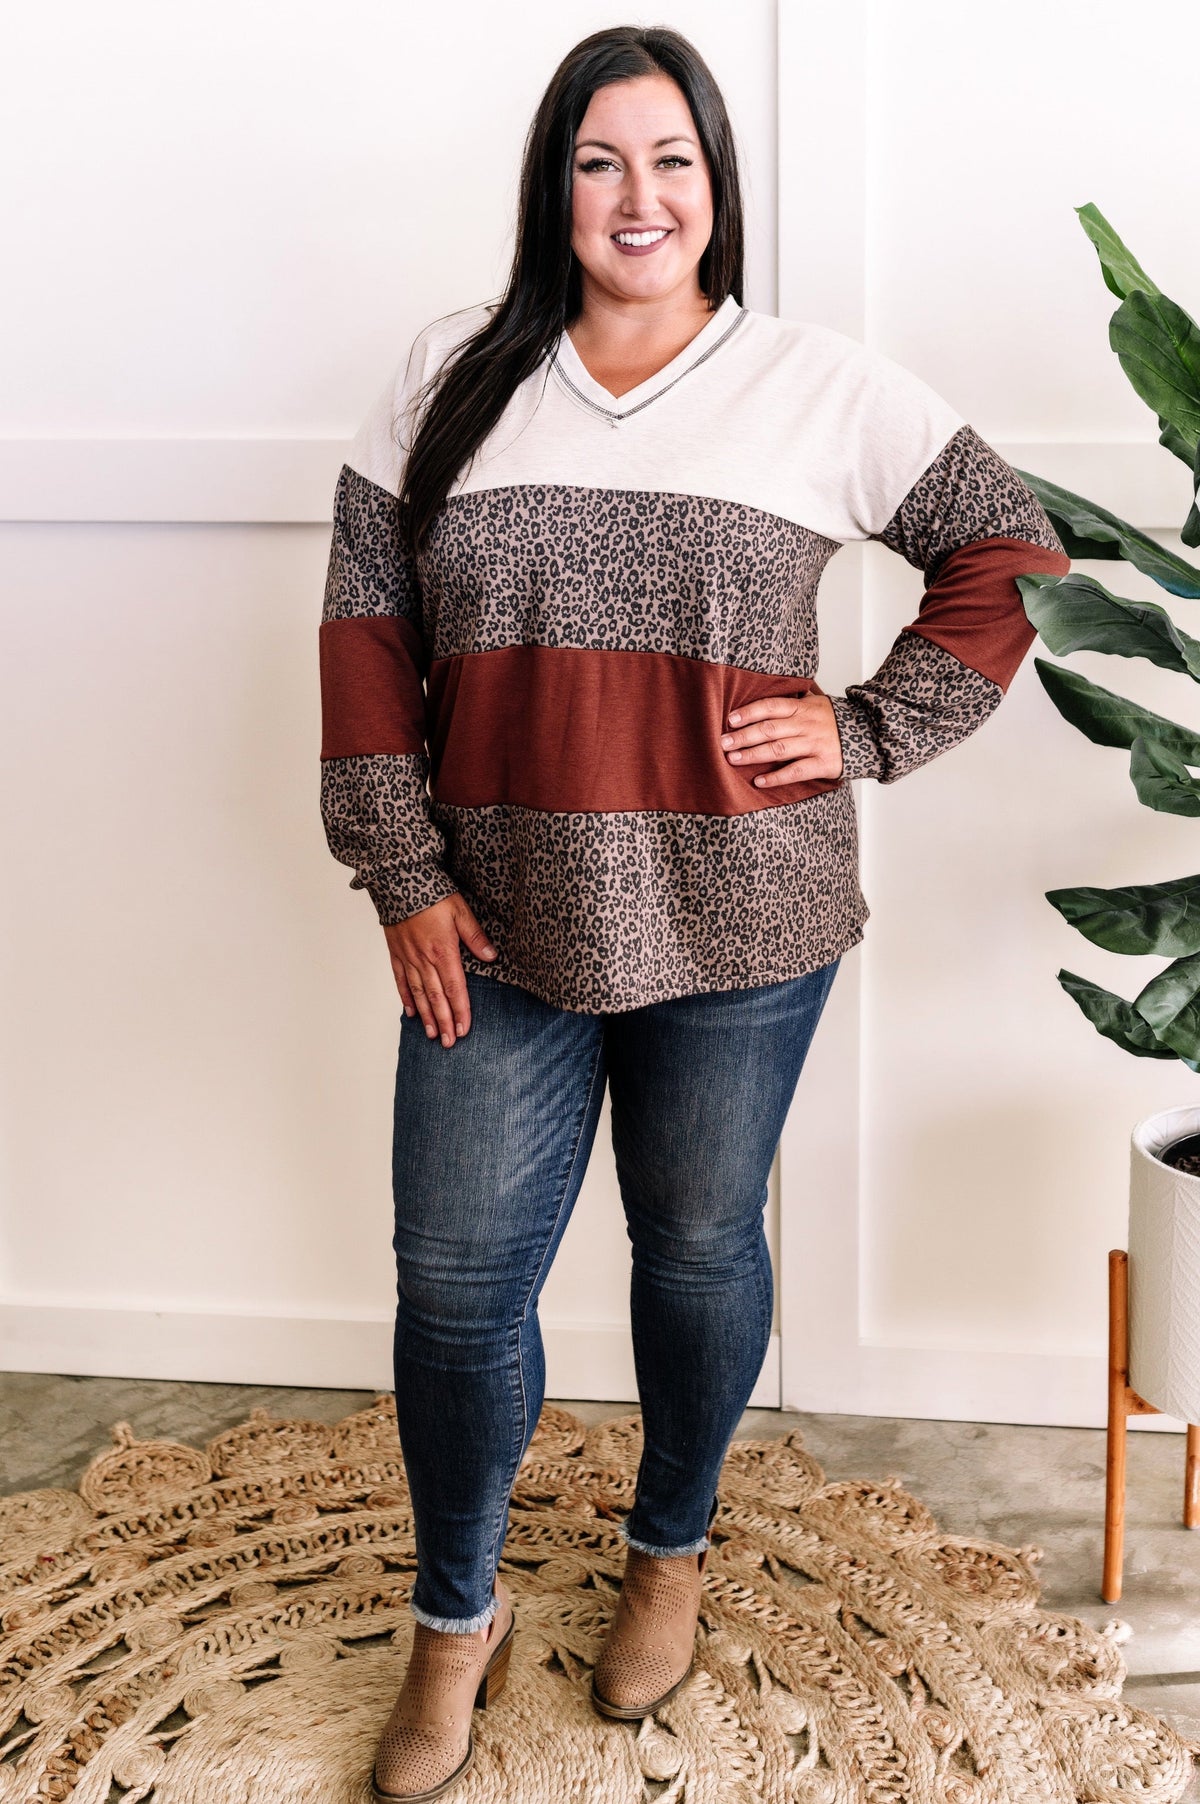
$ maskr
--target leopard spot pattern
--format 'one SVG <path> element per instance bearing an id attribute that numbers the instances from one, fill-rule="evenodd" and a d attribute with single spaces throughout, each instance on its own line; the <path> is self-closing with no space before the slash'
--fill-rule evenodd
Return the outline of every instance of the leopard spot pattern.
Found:
<path id="1" fill-rule="evenodd" d="M 368 890 L 382 923 L 391 925 L 433 904 L 458 887 L 445 866 L 446 842 L 430 816 L 427 786 L 428 758 L 422 753 L 356 755 L 324 760 L 320 767 L 320 807 L 327 843 L 335 859 L 355 869 L 348 888 Z"/>
<path id="2" fill-rule="evenodd" d="M 981 726 L 1004 697 L 1001 687 L 916 631 L 904 629 L 869 682 L 847 686 L 844 697 L 831 697 L 842 743 L 845 776 L 851 779 L 871 777 L 885 784 L 893 782 L 960 743 Z"/>
<path id="3" fill-rule="evenodd" d="M 933 582 L 946 557 L 961 546 L 987 537 L 1004 536 L 1065 554 L 1064 548 L 1039 500 L 1015 470 L 968 423 L 959 428 L 904 498 L 886 527 L 873 536 L 923 571 L 927 584 Z"/>
<path id="4" fill-rule="evenodd" d="M 419 585 L 400 532 L 401 518 L 397 497 L 346 465 L 342 466 L 335 489 L 333 529 L 323 601 L 322 622 L 364 615 L 396 614 L 410 619 L 419 629 L 422 615 Z"/>
<path id="5" fill-rule="evenodd" d="M 702 495 L 525 483 L 452 495 L 436 519 L 417 560 L 425 606 L 425 635 L 431 658 L 440 659 L 519 643 L 668 653 L 780 674 L 814 675 L 819 661 L 815 595 L 820 576 L 840 543 L 764 510 Z"/>
<path id="6" fill-rule="evenodd" d="M 829 962 L 860 940 L 869 912 L 859 886 L 857 817 L 848 784 L 809 798 L 744 815 L 718 816 L 677 812 L 558 813 L 508 805 L 471 808 L 432 803 L 433 815 L 446 837 L 448 865 L 499 956 L 486 962 L 461 945 L 463 968 L 518 984 L 556 1006 L 589 1013 L 617 1012 L 687 993 L 781 982 Z"/>

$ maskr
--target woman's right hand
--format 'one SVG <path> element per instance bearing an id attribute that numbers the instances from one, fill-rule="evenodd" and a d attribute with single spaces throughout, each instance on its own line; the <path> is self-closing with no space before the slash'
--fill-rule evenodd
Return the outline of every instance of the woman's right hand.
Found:
<path id="1" fill-rule="evenodd" d="M 466 1034 L 470 1025 L 469 996 L 459 950 L 460 938 L 473 953 L 487 960 L 497 955 L 461 893 L 455 892 L 400 922 L 383 926 L 396 981 L 407 1015 L 419 1012 L 430 1037 L 440 1033 L 443 1045 L 453 1046 L 457 1034 Z"/>

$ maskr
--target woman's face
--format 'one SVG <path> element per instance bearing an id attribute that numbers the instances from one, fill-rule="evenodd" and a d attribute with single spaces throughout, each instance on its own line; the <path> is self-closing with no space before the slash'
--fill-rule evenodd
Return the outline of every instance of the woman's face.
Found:
<path id="1" fill-rule="evenodd" d="M 697 268 L 714 226 L 709 168 L 684 93 L 669 76 L 654 74 L 603 86 L 593 94 L 576 136 L 572 188 L 572 247 L 581 265 L 585 305 L 591 285 L 616 301 L 666 298 L 682 291 L 692 298 L 700 293 Z M 653 232 L 650 246 L 622 247 L 615 234 Z"/>

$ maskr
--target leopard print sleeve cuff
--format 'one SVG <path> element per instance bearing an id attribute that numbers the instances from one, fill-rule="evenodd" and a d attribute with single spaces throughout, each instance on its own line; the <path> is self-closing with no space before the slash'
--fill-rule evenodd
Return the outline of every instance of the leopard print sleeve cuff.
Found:
<path id="1" fill-rule="evenodd" d="M 445 838 L 433 821 L 427 787 L 430 766 L 426 741 L 424 677 L 427 669 L 420 586 L 402 540 L 397 497 L 344 464 L 338 480 L 319 641 L 322 724 L 320 803 L 326 838 L 334 857 L 355 870 L 349 888 L 368 890 L 382 924 L 395 924 L 457 890 L 445 867 Z"/>
<path id="2" fill-rule="evenodd" d="M 830 695 L 829 699 L 834 711 L 843 759 L 842 777 L 847 781 L 881 777 L 884 767 L 880 746 L 873 730 L 869 705 L 846 696 Z"/>
<path id="3" fill-rule="evenodd" d="M 842 743 L 846 779 L 872 777 L 885 784 L 895 781 L 961 742 L 986 721 L 1002 698 L 1001 688 L 922 636 L 907 629 L 900 634 L 878 671 L 867 683 L 848 686 L 845 697 L 831 697 Z"/>

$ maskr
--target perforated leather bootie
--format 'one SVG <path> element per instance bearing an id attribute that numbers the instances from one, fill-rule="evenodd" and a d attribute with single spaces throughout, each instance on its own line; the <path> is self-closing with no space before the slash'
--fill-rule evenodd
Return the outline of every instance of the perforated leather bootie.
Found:
<path id="1" fill-rule="evenodd" d="M 378 1744 L 371 1780 L 371 1794 L 378 1804 L 412 1804 L 438 1796 L 458 1781 L 473 1765 L 475 1750 L 471 1724 L 473 1709 L 489 1705 L 504 1688 L 515 1626 L 511 1598 L 498 1576 L 493 1587 L 500 1604 L 486 1628 L 469 1633 L 436 1631 L 419 1622 L 415 1623 L 413 1648 L 403 1685 Z"/>
<path id="2" fill-rule="evenodd" d="M 620 1595 L 602 1649 L 593 1671 L 592 1702 L 603 1715 L 620 1719 L 639 1719 L 652 1713 L 678 1691 L 692 1672 L 694 1645 L 708 1546 L 697 1553 L 673 1556 L 650 1555 L 628 1546 Z"/>

